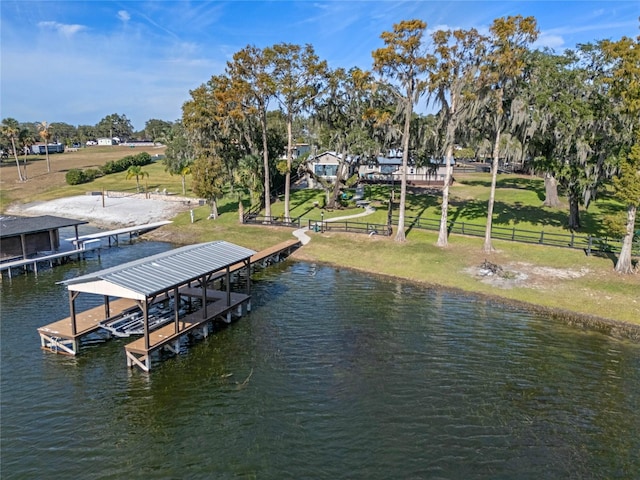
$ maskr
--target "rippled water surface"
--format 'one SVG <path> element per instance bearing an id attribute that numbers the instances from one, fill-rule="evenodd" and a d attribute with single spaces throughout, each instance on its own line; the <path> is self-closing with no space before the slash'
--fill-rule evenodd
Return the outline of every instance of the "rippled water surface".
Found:
<path id="1" fill-rule="evenodd" d="M 147 242 L 107 250 L 100 259 L 3 281 L 1 311 L 1 477 L 5 479 L 62 478 L 66 479 L 139 478 L 315 478 L 401 479 L 418 478 L 640 478 L 640 346 L 569 327 L 551 319 L 473 297 L 466 297 L 313 264 L 286 262 L 260 273 L 253 281 L 253 312 L 190 349 L 188 353 L 156 365 L 150 375 L 127 369 L 122 339 L 87 348 L 76 359 L 40 351 L 37 327 L 69 315 L 66 290 L 55 281 L 171 248 L 167 244 Z"/>

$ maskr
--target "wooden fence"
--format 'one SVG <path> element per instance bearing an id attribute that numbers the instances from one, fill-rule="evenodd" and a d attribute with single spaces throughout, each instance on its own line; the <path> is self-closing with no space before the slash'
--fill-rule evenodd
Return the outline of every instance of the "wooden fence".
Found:
<path id="1" fill-rule="evenodd" d="M 540 231 L 521 230 L 514 227 L 508 227 L 492 226 L 491 238 L 526 243 L 561 247 L 584 250 L 589 256 L 592 252 L 613 253 L 620 253 L 622 243 L 621 239 L 612 239 L 605 237 L 599 237 L 591 235 L 565 234 Z M 448 233 L 460 234 L 473 236 L 484 237 L 486 226 L 464 222 L 448 222 Z M 418 217 L 405 217 L 405 225 L 409 228 L 414 228 L 439 231 L 440 226 L 440 219 L 426 219 Z M 632 254 L 640 256 L 640 239 L 634 243 Z M 392 223 L 397 226 L 397 217 L 393 217 Z"/>
<path id="2" fill-rule="evenodd" d="M 620 239 L 612 239 L 590 235 L 581 235 L 573 233 L 567 234 L 516 229 L 507 227 L 492 226 L 492 238 L 502 240 L 583 250 L 589 255 L 596 252 L 619 254 L 621 249 L 622 243 Z M 392 216 L 389 224 L 349 221 L 331 221 L 307 220 L 307 226 L 311 231 L 322 232 L 344 232 L 374 235 L 390 236 L 393 230 L 392 226 L 397 224 L 397 217 Z M 302 223 L 302 217 L 293 218 L 286 220 L 282 217 L 275 216 L 267 217 L 250 211 L 243 216 L 243 223 L 300 228 Z M 485 225 L 462 222 L 450 221 L 448 225 L 448 233 L 485 237 Z M 427 230 L 438 231 L 440 226 L 440 219 L 428 219 L 417 217 L 405 217 L 405 224 L 407 228 L 414 228 Z M 631 255 L 640 256 L 640 238 L 634 242 Z"/>
<path id="3" fill-rule="evenodd" d="M 317 232 L 337 232 L 360 233 L 371 235 L 375 235 L 390 236 L 392 233 L 392 229 L 390 225 L 364 222 L 344 221 L 324 221 L 308 220 L 308 226 L 309 230 Z"/>
<path id="4" fill-rule="evenodd" d="M 267 216 L 261 215 L 254 213 L 248 213 L 243 216 L 243 223 L 248 224 L 291 227 L 294 228 L 300 228 L 301 222 L 300 217 L 287 219 L 281 216 Z"/>

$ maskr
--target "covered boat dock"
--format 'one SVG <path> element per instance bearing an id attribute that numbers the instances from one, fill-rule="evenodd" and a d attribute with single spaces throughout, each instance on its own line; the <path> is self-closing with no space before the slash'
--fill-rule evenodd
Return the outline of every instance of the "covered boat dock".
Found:
<path id="1" fill-rule="evenodd" d="M 92 333 L 102 330 L 101 323 L 128 308 L 137 306 L 142 313 L 144 332 L 142 337 L 125 346 L 128 367 L 137 366 L 148 372 L 151 367 L 152 354 L 164 349 L 178 354 L 181 340 L 190 333 L 204 337 L 208 335 L 210 322 L 218 317 L 229 323 L 234 312 L 238 317 L 250 309 L 250 275 L 247 275 L 245 292 L 231 292 L 231 272 L 243 268 L 251 272 L 251 258 L 257 252 L 225 241 L 215 241 L 187 246 L 60 282 L 68 287 L 70 317 L 38 329 L 43 349 L 73 355 L 79 352 L 82 338 Z M 163 300 L 173 300 L 173 312 L 169 321 L 155 331 L 150 329 L 149 310 L 152 305 Z M 104 305 L 82 313 L 76 313 L 76 299 L 82 293 L 102 295 Z M 189 299 L 199 299 L 199 309 L 186 315 L 180 314 L 179 305 L 182 297 Z M 213 286 L 214 280 L 221 280 L 226 290 L 216 290 Z"/>

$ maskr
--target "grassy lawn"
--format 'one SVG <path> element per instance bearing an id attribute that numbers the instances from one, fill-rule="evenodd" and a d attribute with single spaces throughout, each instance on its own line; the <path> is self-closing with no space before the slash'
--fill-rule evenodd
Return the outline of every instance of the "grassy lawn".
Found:
<path id="1" fill-rule="evenodd" d="M 499 241 L 494 242 L 497 251 L 487 257 L 482 251 L 482 238 L 451 235 L 449 247 L 442 249 L 435 246 L 436 232 L 410 229 L 405 243 L 397 244 L 392 238 L 342 233 L 309 233 L 313 240 L 294 254 L 300 259 L 327 263 L 459 290 L 471 294 L 491 295 L 507 301 L 521 302 L 540 308 L 626 322 L 640 325 L 640 275 L 615 275 L 613 257 L 586 256 L 583 251 Z M 90 183 L 76 186 L 67 186 L 63 176 L 69 168 L 94 168 L 105 163 L 142 150 L 131 151 L 114 147 L 98 147 L 51 156 L 52 173 L 47 173 L 44 157 L 30 158 L 28 167 L 29 181 L 18 183 L 14 164 L 4 164 L 1 171 L 0 206 L 3 212 L 9 203 L 39 201 L 103 190 L 134 191 L 136 182 L 122 173 L 102 177 Z M 209 221 L 210 206 L 195 207 L 193 224 L 189 212 L 178 215 L 172 224 L 152 232 L 151 237 L 183 244 L 222 239 L 258 250 L 292 237 L 292 229 L 267 226 L 242 225 L 239 220 L 237 198 L 230 195 L 219 202 L 220 218 Z M 568 213 L 566 208 L 550 209 L 541 207 L 544 190 L 542 179 L 504 174 L 498 181 L 494 225 L 538 231 L 567 233 L 565 226 Z M 451 191 L 450 219 L 484 225 L 490 178 L 488 174 L 459 175 Z M 291 211 L 292 217 L 302 217 L 304 226 L 307 220 L 327 219 L 363 212 L 362 208 L 353 207 L 331 211 L 323 209 L 324 195 L 320 191 L 301 190 L 292 192 Z M 592 204 L 587 212 L 580 210 L 584 233 L 601 234 L 603 215 L 624 211 L 623 207 L 605 194 Z M 527 274 L 527 281 L 497 286 L 480 278 L 473 273 L 484 260 Z M 150 176 L 140 181 L 149 190 L 164 189 L 177 194 L 182 194 L 181 177 L 167 174 L 161 161 L 144 167 Z M 407 216 L 440 219 L 439 196 L 436 192 L 407 196 Z M 377 210 L 363 221 L 373 223 L 386 223 L 390 187 L 367 186 L 365 196 Z M 272 216 L 283 215 L 284 203 L 279 201 L 272 204 Z M 243 201 L 245 209 L 250 206 L 246 197 Z M 152 155 L 163 151 L 149 150 Z"/>

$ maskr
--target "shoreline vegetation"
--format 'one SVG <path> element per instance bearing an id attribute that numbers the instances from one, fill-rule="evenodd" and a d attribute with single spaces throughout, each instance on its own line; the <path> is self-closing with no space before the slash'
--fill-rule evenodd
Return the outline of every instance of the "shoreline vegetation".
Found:
<path id="1" fill-rule="evenodd" d="M 615 258 L 608 256 L 586 255 L 583 251 L 494 240 L 496 252 L 488 255 L 482 251 L 483 239 L 452 234 L 447 248 L 436 247 L 437 232 L 413 229 L 408 232 L 405 243 L 397 243 L 390 237 L 328 232 L 307 232 L 312 240 L 292 254 L 294 259 L 356 270 L 474 296 L 496 308 L 523 307 L 590 331 L 599 331 L 616 338 L 640 342 L 640 274 L 622 275 L 614 272 Z M 47 175 L 44 159 L 29 158 L 29 179 L 25 183 L 13 179 L 15 171 L 5 164 L 1 172 L 0 206 L 3 213 L 20 214 L 20 206 L 104 190 L 134 191 L 136 182 L 126 179 L 124 174 L 106 175 L 88 184 L 69 186 L 64 182 L 64 172 L 71 168 L 84 168 L 124 154 L 119 148 L 94 147 L 52 157 L 52 173 Z M 229 195 L 219 202 L 219 219 L 209 220 L 210 205 L 196 206 L 172 217 L 173 223 L 145 235 L 146 239 L 182 244 L 222 239 L 256 250 L 262 249 L 292 237 L 292 229 L 284 227 L 242 225 L 239 220 L 237 197 Z M 181 178 L 167 174 L 161 161 L 144 168 L 150 173 L 145 180 L 145 190 L 166 189 L 174 193 L 181 193 Z M 305 219 L 320 220 L 321 214 L 338 216 L 362 212 L 358 209 L 322 213 L 320 208 L 312 207 L 314 198 L 307 198 L 307 204 L 300 206 Z M 462 203 L 473 194 L 468 185 L 461 183 L 451 189 Z M 486 261 L 501 267 L 503 275 L 486 275 L 481 267 Z M 380 208 L 371 218 L 376 221 L 387 213 Z M 282 201 L 272 205 L 273 214 L 278 216 Z M 55 213 L 61 216 L 74 217 L 73 211 Z M 498 189 L 497 198 L 505 198 L 508 194 L 506 187 L 503 194 Z M 527 191 L 520 188 L 518 202 L 523 200 L 521 193 Z M 430 198 L 428 202 L 437 203 L 437 199 Z M 189 190 L 186 195 L 196 198 Z M 149 150 L 153 154 L 163 151 Z"/>

